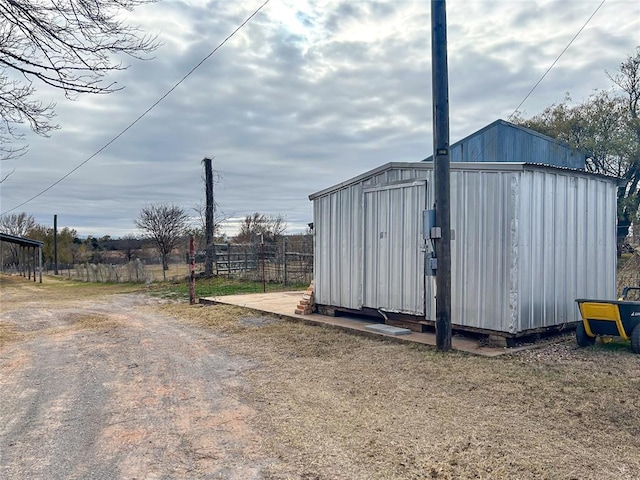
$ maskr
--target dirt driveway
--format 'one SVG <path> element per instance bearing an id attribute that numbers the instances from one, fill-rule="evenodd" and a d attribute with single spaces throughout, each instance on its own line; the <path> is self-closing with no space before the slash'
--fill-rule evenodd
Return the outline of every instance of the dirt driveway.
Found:
<path id="1" fill-rule="evenodd" d="M 569 338 L 541 348 L 492 359 L 456 353 L 440 354 L 428 348 L 386 342 L 330 329 L 283 321 L 238 308 L 193 306 L 109 287 L 47 280 L 42 287 L 0 278 L 0 479 L 263 479 L 267 480 L 510 479 L 639 480 L 640 476 L 640 360 L 627 345 L 613 344 L 578 350 Z"/>
<path id="2" fill-rule="evenodd" d="M 0 349 L 0 479 L 103 479 L 208 478 L 250 479 L 262 478 L 259 472 L 268 461 L 260 456 L 261 438 L 248 424 L 256 412 L 242 400 L 245 387 L 241 372 L 253 367 L 252 362 L 239 356 L 231 356 L 214 344 L 216 334 L 210 330 L 182 325 L 160 314 L 147 311 L 142 307 L 158 303 L 157 299 L 135 294 L 92 297 L 84 301 L 39 297 L 43 290 L 30 286 L 2 294 L 2 319 L 21 339 Z"/>

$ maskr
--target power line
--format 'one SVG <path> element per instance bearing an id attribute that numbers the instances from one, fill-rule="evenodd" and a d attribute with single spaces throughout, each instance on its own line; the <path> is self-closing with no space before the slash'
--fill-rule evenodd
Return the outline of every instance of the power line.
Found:
<path id="1" fill-rule="evenodd" d="M 570 47 L 584 29 L 589 23 L 603 5 L 606 0 L 602 0 L 602 1 L 595 10 L 578 31 L 558 56 L 541 77 L 526 95 L 523 99 L 514 110 L 514 111 L 508 118 L 510 119 L 518 112 L 520 108 L 552 69 L 560 59 L 563 55 Z"/>
<path id="2" fill-rule="evenodd" d="M 268 4 L 270 0 L 266 0 L 231 33 L 217 46 L 187 73 L 172 87 L 163 95 L 133 121 L 104 145 L 94 153 L 56 181 L 29 199 L 0 214 L 0 216 L 4 215 L 21 207 L 39 197 L 60 183 L 106 149 L 128 131 L 175 90 L 180 85 L 206 61 L 212 56 L 229 40 L 240 30 Z"/>
<path id="3" fill-rule="evenodd" d="M 563 55 L 570 47 L 580 34 L 590 22 L 603 5 L 606 0 L 602 0 L 602 1 L 573 37 L 554 61 L 529 91 L 514 110 L 507 118 L 510 121 L 520 108 L 544 79 L 557 63 Z M 486 149 L 496 141 L 496 137 L 492 137 L 485 144 L 481 151 L 474 157 L 472 161 L 476 161 L 483 154 Z"/>

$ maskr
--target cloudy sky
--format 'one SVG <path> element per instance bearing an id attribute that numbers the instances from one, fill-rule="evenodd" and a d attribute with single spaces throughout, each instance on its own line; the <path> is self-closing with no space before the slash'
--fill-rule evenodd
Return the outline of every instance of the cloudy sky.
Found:
<path id="1" fill-rule="evenodd" d="M 204 201 L 201 158 L 211 156 L 221 177 L 214 191 L 221 211 L 231 220 L 227 230 L 232 235 L 234 219 L 256 211 L 286 217 L 290 232 L 301 231 L 313 217 L 308 195 L 390 161 L 418 161 L 432 154 L 430 36 L 430 3 L 425 0 L 273 0 L 248 24 L 157 107 L 116 142 L 51 190 L 14 211 L 32 213 L 39 224 L 52 225 L 56 213 L 59 225 L 76 229 L 81 236 L 119 236 L 136 231 L 132 222 L 144 205 L 152 203 L 175 203 L 195 215 L 193 208 Z M 137 10 L 132 19 L 163 42 L 152 61 L 127 60 L 131 68 L 109 77 L 127 88 L 111 95 L 67 100 L 58 93 L 39 86 L 38 96 L 46 102 L 54 100 L 60 129 L 47 138 L 28 134 L 29 152 L 21 158 L 0 163 L 3 175 L 16 170 L 0 187 L 1 212 L 8 211 L 52 184 L 103 146 L 159 98 L 257 8 L 264 1 L 164 0 Z M 451 136 L 452 143 L 499 118 L 506 119 L 602 1 L 558 0 L 449 0 L 448 21 Z M 608 0 L 523 106 L 524 116 L 531 116 L 552 103 L 562 101 L 567 91 L 578 102 L 595 90 L 612 86 L 605 72 L 615 72 L 621 62 L 640 45 L 640 3 L 636 0 Z"/>

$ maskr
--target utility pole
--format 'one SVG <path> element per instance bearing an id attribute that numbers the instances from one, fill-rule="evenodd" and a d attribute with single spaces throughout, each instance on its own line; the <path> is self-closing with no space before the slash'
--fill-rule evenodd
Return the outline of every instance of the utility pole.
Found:
<path id="1" fill-rule="evenodd" d="M 450 214 L 450 176 L 449 131 L 448 76 L 446 19 L 446 0 L 431 0 L 432 87 L 433 107 L 433 124 L 435 216 L 436 225 L 439 229 L 440 238 L 435 238 L 435 251 L 437 260 L 436 281 L 436 346 L 439 351 L 449 351 L 451 347 L 452 328 L 451 323 L 451 237 Z"/>
<path id="2" fill-rule="evenodd" d="M 53 240 L 54 248 L 54 275 L 58 275 L 59 274 L 58 269 L 58 261 L 57 228 L 57 214 L 54 214 Z"/>
<path id="3" fill-rule="evenodd" d="M 205 166 L 205 187 L 206 199 L 205 222 L 205 242 L 206 246 L 205 265 L 205 277 L 213 277 L 214 235 L 214 206 L 213 183 L 213 178 L 212 159 L 206 156 L 202 161 Z"/>

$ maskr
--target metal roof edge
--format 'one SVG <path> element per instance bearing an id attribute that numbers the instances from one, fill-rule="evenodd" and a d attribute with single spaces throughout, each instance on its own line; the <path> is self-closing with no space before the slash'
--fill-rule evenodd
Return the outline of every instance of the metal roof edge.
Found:
<path id="1" fill-rule="evenodd" d="M 625 180 L 613 176 L 586 171 L 586 170 L 535 163 L 517 162 L 452 162 L 449 167 L 453 171 L 497 171 L 495 172 L 536 170 L 553 171 L 560 172 L 588 177 L 597 177 L 605 180 L 614 182 L 619 186 L 626 184 Z M 433 162 L 424 160 L 416 162 L 390 162 L 339 183 L 309 195 L 310 202 L 317 198 L 347 187 L 360 182 L 367 178 L 395 168 L 408 168 L 424 170 L 429 170 L 433 169 Z"/>
<path id="2" fill-rule="evenodd" d="M 619 185 L 623 185 L 627 183 L 625 179 L 605 174 L 595 172 L 591 172 L 586 170 L 545 164 L 535 163 L 523 163 L 524 167 L 529 170 L 552 170 L 559 171 L 591 177 L 596 177 L 614 182 Z"/>
<path id="3" fill-rule="evenodd" d="M 416 162 L 390 162 L 339 183 L 316 192 L 309 195 L 309 200 L 312 201 L 317 198 L 360 182 L 365 179 L 383 172 L 396 168 L 410 168 L 422 170 L 429 170 L 433 169 L 433 162 L 418 161 Z M 524 163 L 514 162 L 451 162 L 450 169 L 458 171 L 464 170 L 479 171 L 522 171 Z"/>
<path id="4" fill-rule="evenodd" d="M 578 149 L 573 147 L 566 141 L 549 136 L 527 127 L 510 122 L 502 119 L 499 119 L 490 125 L 497 124 L 501 124 L 505 126 L 520 130 L 531 135 L 536 136 L 543 139 L 565 147 L 575 152 L 581 153 L 586 156 L 586 153 Z"/>
<path id="5" fill-rule="evenodd" d="M 584 151 L 575 148 L 563 140 L 557 139 L 520 125 L 502 119 L 498 119 L 457 141 L 449 146 L 450 150 L 468 140 L 487 131 L 488 130 L 497 125 L 504 125 L 504 126 L 520 130 L 531 135 L 535 136 L 562 146 L 567 148 L 574 152 L 577 152 L 587 158 L 588 154 Z M 433 161 L 433 155 L 431 155 L 422 160 L 422 162 L 426 162 Z"/>
<path id="6" fill-rule="evenodd" d="M 341 189 L 353 184 L 358 183 L 367 177 L 375 175 L 394 168 L 411 168 L 415 167 L 428 169 L 433 167 L 421 163 L 423 162 L 389 162 L 385 164 L 344 181 L 309 195 L 309 200 L 313 200 L 316 198 Z"/>
<path id="7" fill-rule="evenodd" d="M 18 244 L 22 246 L 42 247 L 44 244 L 44 242 L 37 240 L 30 239 L 23 237 L 8 234 L 0 232 L 0 241 L 4 241 Z"/>

